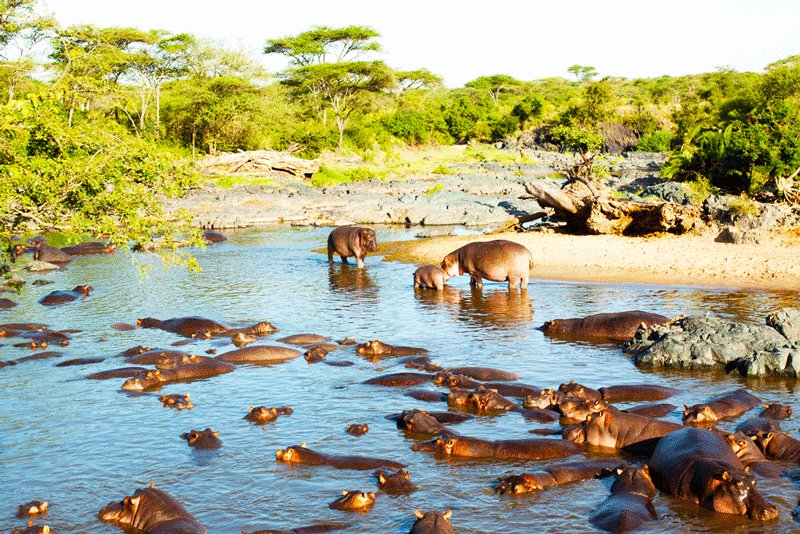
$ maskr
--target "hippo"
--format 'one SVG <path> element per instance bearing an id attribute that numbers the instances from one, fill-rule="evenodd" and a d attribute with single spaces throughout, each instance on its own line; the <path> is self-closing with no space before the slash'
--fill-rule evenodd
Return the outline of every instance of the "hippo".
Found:
<path id="1" fill-rule="evenodd" d="M 633 402 L 662 400 L 675 395 L 681 391 L 672 387 L 650 384 L 630 384 L 601 387 L 596 390 L 577 383 L 572 380 L 567 384 L 561 384 L 558 389 L 559 392 L 566 395 L 586 398 L 592 400 L 604 400 L 608 402 Z"/>
<path id="2" fill-rule="evenodd" d="M 149 488 L 137 489 L 132 496 L 126 497 L 121 501 L 110 503 L 101 509 L 98 515 L 101 520 L 115 524 L 124 528 L 132 528 L 146 533 L 159 534 L 177 533 L 186 534 L 207 534 L 207 529 L 203 526 L 176 500 L 165 491 L 157 489 L 151 484 Z"/>
<path id="3" fill-rule="evenodd" d="M 327 356 L 330 351 L 326 349 L 318 347 L 314 347 L 316 348 L 309 349 L 303 354 L 303 358 L 310 364 L 317 363 L 324 360 Z"/>
<path id="4" fill-rule="evenodd" d="M 393 473 L 389 473 L 379 470 L 374 473 L 378 481 L 378 489 L 383 492 L 389 494 L 410 494 L 420 489 L 411 481 L 409 472 L 403 469 L 400 469 Z"/>
<path id="5" fill-rule="evenodd" d="M 245 334 L 241 332 L 237 332 L 231 337 L 231 341 L 234 346 L 238 348 L 242 348 L 257 341 L 257 336 Z"/>
<path id="6" fill-rule="evenodd" d="M 439 371 L 434 375 L 432 380 L 435 385 L 440 386 L 444 386 L 453 389 L 457 388 L 464 389 L 476 389 L 482 384 L 465 375 L 454 374 L 446 371 Z"/>
<path id="7" fill-rule="evenodd" d="M 439 434 L 438 429 L 444 429 L 443 424 L 456 424 L 473 419 L 473 415 L 450 412 L 432 412 L 416 409 L 411 410 L 405 410 L 398 414 L 392 414 L 385 417 L 388 419 L 396 421 L 397 428 L 419 433 L 430 434 Z"/>
<path id="8" fill-rule="evenodd" d="M 761 451 L 769 458 L 785 462 L 790 462 L 800 464 L 800 441 L 786 433 L 773 431 L 767 432 L 759 431 L 753 439 Z"/>
<path id="9" fill-rule="evenodd" d="M 526 288 L 533 263 L 532 253 L 523 245 L 507 240 L 493 240 L 481 242 L 472 242 L 453 251 L 444 257 L 441 263 L 442 269 L 450 276 L 462 275 L 466 273 L 470 275 L 470 285 L 479 287 L 483 285 L 482 279 L 498 282 L 507 281 L 509 289 L 517 287 Z"/>
<path id="10" fill-rule="evenodd" d="M 33 256 L 34 260 L 58 265 L 65 265 L 73 261 L 73 257 L 69 254 L 56 247 L 46 244 L 43 239 L 39 238 L 32 241 L 33 251 Z"/>
<path id="11" fill-rule="evenodd" d="M 535 438 L 491 441 L 465 436 L 451 436 L 446 438 L 441 437 L 425 442 L 418 443 L 412 446 L 412 451 L 431 451 L 449 456 L 458 457 L 501 460 L 505 461 L 540 460 L 564 457 L 579 454 L 578 448 L 572 443 L 564 440 Z"/>
<path id="12" fill-rule="evenodd" d="M 592 525 L 602 530 L 613 532 L 619 532 L 632 530 L 649 521 L 656 520 L 658 517 L 651 498 L 657 493 L 649 472 L 649 468 L 646 464 L 639 467 L 630 467 L 623 469 L 617 469 L 617 476 L 611 487 L 611 495 L 589 514 L 589 518 Z"/>
<path id="13" fill-rule="evenodd" d="M 781 467 L 767 460 L 759 446 L 752 438 L 747 436 L 742 432 L 736 432 L 723 435 L 724 439 L 745 467 L 749 469 L 750 471 L 766 478 L 777 478 L 783 475 L 784 471 Z"/>
<path id="14" fill-rule="evenodd" d="M 261 345 L 254 345 L 226 352 L 217 356 L 215 360 L 239 364 L 245 363 L 254 364 L 262 364 L 279 363 L 293 359 L 301 355 L 301 351 L 291 348 L 279 346 Z"/>
<path id="15" fill-rule="evenodd" d="M 718 512 L 745 516 L 757 520 L 772 520 L 779 516 L 778 508 L 767 502 L 757 491 L 755 478 L 745 472 L 743 465 L 722 437 L 709 430 L 691 427 L 684 427 L 663 437 L 656 446 L 650 459 L 649 464 L 655 485 L 661 490 L 677 498 L 690 501 L 702 507 Z"/>
<path id="16" fill-rule="evenodd" d="M 622 410 L 623 412 L 653 418 L 658 418 L 673 412 L 677 409 L 677 406 L 669 403 L 652 403 L 650 404 L 639 405 L 627 408 Z"/>
<path id="17" fill-rule="evenodd" d="M 564 418 L 574 421 L 585 421 L 587 417 L 591 414 L 597 413 L 610 408 L 610 406 L 607 402 L 600 400 L 592 400 L 575 397 L 567 397 L 558 405 L 558 409 Z"/>
<path id="18" fill-rule="evenodd" d="M 523 473 L 519 475 L 514 475 L 499 479 L 495 492 L 499 494 L 521 494 L 544 489 L 545 487 L 570 483 L 597 478 L 605 472 L 615 469 L 621 465 L 625 465 L 624 461 L 617 459 L 610 458 L 604 459 L 581 460 L 546 466 L 541 469 L 532 473 Z"/>
<path id="19" fill-rule="evenodd" d="M 360 436 L 366 434 L 369 429 L 367 422 L 362 424 L 351 424 L 347 426 L 345 430 L 348 434 L 356 436 Z"/>
<path id="20" fill-rule="evenodd" d="M 209 428 L 204 429 L 206 430 L 198 431 L 194 430 L 181 434 L 181 438 L 186 440 L 189 446 L 199 449 L 219 449 L 222 445 L 222 441 L 218 438 L 219 432 L 213 431 Z"/>
<path id="21" fill-rule="evenodd" d="M 428 350 L 421 348 L 390 345 L 382 342 L 376 339 L 356 346 L 356 354 L 382 356 L 403 356 L 427 354 Z"/>
<path id="22" fill-rule="evenodd" d="M 214 359 L 180 366 L 167 370 L 145 371 L 125 381 L 122 386 L 122 390 L 141 391 L 160 388 L 163 384 L 181 381 L 187 381 L 211 377 L 234 371 L 235 365 Z"/>
<path id="23" fill-rule="evenodd" d="M 448 510 L 443 513 L 433 511 L 429 511 L 424 513 L 417 509 L 415 512 L 417 519 L 412 526 L 408 534 L 455 534 L 455 530 L 449 520 L 452 515 L 452 511 Z"/>
<path id="24" fill-rule="evenodd" d="M 330 523 L 323 523 L 302 527 L 294 528 L 290 530 L 277 529 L 270 529 L 248 532 L 243 530 L 241 534 L 317 534 L 337 531 L 338 532 L 349 528 L 350 524 L 346 523 Z"/>
<path id="25" fill-rule="evenodd" d="M 454 374 L 465 375 L 479 381 L 512 381 L 517 379 L 518 375 L 515 373 L 498 369 L 486 367 L 454 367 L 450 368 L 446 368 L 445 371 Z"/>
<path id="26" fill-rule="evenodd" d="M 134 377 L 148 371 L 146 367 L 132 366 L 128 367 L 119 368 L 93 373 L 85 376 L 86 379 L 103 380 L 117 378 L 129 378 Z"/>
<path id="27" fill-rule="evenodd" d="M 425 265 L 420 267 L 415 271 L 413 276 L 414 282 L 414 288 L 425 288 L 434 289 L 438 291 L 443 291 L 445 282 L 451 277 L 438 265 Z"/>
<path id="28" fill-rule="evenodd" d="M 101 358 L 78 358 L 62 361 L 54 365 L 60 367 L 84 365 L 102 362 L 105 359 Z"/>
<path id="29" fill-rule="evenodd" d="M 224 242 L 228 239 L 226 236 L 220 232 L 212 230 L 203 230 L 202 235 L 203 241 L 208 245 L 216 244 Z"/>
<path id="30" fill-rule="evenodd" d="M 448 394 L 446 393 L 435 391 L 420 389 L 409 389 L 404 394 L 404 395 L 423 402 L 446 402 L 448 399 Z"/>
<path id="31" fill-rule="evenodd" d="M 356 490 L 342 490 L 342 496 L 330 503 L 328 508 L 344 511 L 355 511 L 365 513 L 369 511 L 374 506 L 376 495 L 374 492 L 364 492 Z"/>
<path id="32" fill-rule="evenodd" d="M 153 365 L 165 359 L 173 359 L 178 360 L 186 356 L 189 356 L 189 353 L 175 350 L 163 349 L 154 349 L 134 354 L 125 358 L 127 362 L 139 365 Z"/>
<path id="33" fill-rule="evenodd" d="M 431 361 L 430 357 L 426 356 L 408 357 L 404 362 L 404 367 L 415 369 L 422 371 L 431 372 L 435 373 L 441 371 L 441 366 Z"/>
<path id="34" fill-rule="evenodd" d="M 43 352 L 16 359 L 16 363 L 22 363 L 27 361 L 38 360 L 53 358 L 57 358 L 63 356 L 63 353 L 56 351 L 47 351 Z M 41 347 L 42 348 L 46 347 L 46 343 Z M 33 348 L 38 348 L 36 347 L 30 347 Z"/>
<path id="35" fill-rule="evenodd" d="M 23 518 L 22 517 L 38 515 L 47 513 L 48 509 L 48 501 L 42 501 L 34 500 L 18 506 L 17 513 L 17 517 Z"/>
<path id="36" fill-rule="evenodd" d="M 62 346 L 68 346 L 71 338 L 66 331 L 61 332 L 43 328 L 44 329 L 23 331 L 17 334 L 18 337 L 25 339 L 30 339 L 39 344 L 42 348 L 46 347 L 48 343 L 53 344 L 58 344 Z"/>
<path id="37" fill-rule="evenodd" d="M 353 226 L 342 226 L 334 229 L 329 235 L 327 241 L 327 246 L 328 262 L 333 264 L 333 258 L 334 254 L 339 255 L 343 263 L 347 263 L 347 258 L 355 256 L 358 267 L 364 267 L 364 259 L 368 252 L 374 252 L 378 250 L 377 240 L 375 231 L 371 229 Z"/>
<path id="38" fill-rule="evenodd" d="M 119 322 L 121 323 L 114 323 L 110 325 L 111 328 L 118 331 L 131 331 L 136 329 L 137 328 L 133 325 L 128 323 L 123 323 Z"/>
<path id="39" fill-rule="evenodd" d="M 297 334 L 284 337 L 276 340 L 277 341 L 283 343 L 297 345 L 308 345 L 318 343 L 325 343 L 331 340 L 329 337 L 322 336 L 316 334 L 305 333 L 301 334 Z"/>
<path id="40" fill-rule="evenodd" d="M 259 424 L 264 424 L 275 420 L 278 416 L 285 415 L 289 415 L 293 413 L 293 409 L 289 406 L 274 407 L 268 408 L 264 406 L 260 406 L 256 407 L 250 407 L 249 412 L 243 419 Z"/>
<path id="41" fill-rule="evenodd" d="M 184 317 L 168 319 L 163 321 L 150 317 L 141 319 L 137 319 L 136 323 L 138 328 L 155 328 L 178 334 L 186 338 L 205 337 L 209 337 L 229 331 L 229 327 L 212 320 L 195 316 Z"/>
<path id="42" fill-rule="evenodd" d="M 17 306 L 17 303 L 10 299 L 6 298 L 0 298 L 0 309 L 9 309 Z"/>
<path id="43" fill-rule="evenodd" d="M 276 451 L 276 460 L 288 463 L 300 463 L 312 465 L 328 465 L 338 469 L 366 470 L 382 468 L 382 467 L 398 469 L 406 466 L 394 461 L 390 460 L 360 456 L 342 455 L 330 455 L 318 452 L 308 448 L 303 443 L 298 446 L 291 446 L 286 449 Z"/>
<path id="44" fill-rule="evenodd" d="M 792 413 L 792 407 L 776 403 L 765 404 L 759 416 L 777 420 L 783 420 L 789 418 Z"/>
<path id="45" fill-rule="evenodd" d="M 661 325 L 669 321 L 669 318 L 658 314 L 637 310 L 611 313 L 602 313 L 579 318 L 555 319 L 546 322 L 539 328 L 547 336 L 572 340 L 584 340 L 588 341 L 597 340 L 627 341 L 633 338 L 641 324 L 650 327 L 654 325 Z"/>
<path id="46" fill-rule="evenodd" d="M 393 373 L 379 376 L 368 379 L 362 382 L 362 384 L 384 386 L 391 387 L 417 385 L 427 382 L 429 382 L 433 379 L 433 375 L 423 373 L 402 372 L 398 373 Z"/>
<path id="47" fill-rule="evenodd" d="M 776 420 L 764 417 L 753 417 L 755 418 L 747 419 L 738 425 L 735 430 L 739 433 L 739 431 L 750 437 L 754 437 L 759 431 L 764 433 L 773 432 L 782 432 L 782 429 L 780 425 Z"/>
<path id="48" fill-rule="evenodd" d="M 696 426 L 713 426 L 718 420 L 737 417 L 761 404 L 760 400 L 744 389 L 724 393 L 714 397 L 706 403 L 699 404 L 684 407 L 683 418 L 684 424 Z"/>
<path id="49" fill-rule="evenodd" d="M 116 247 L 113 243 L 107 242 L 90 241 L 71 246 L 61 247 L 61 251 L 71 256 L 97 254 L 109 254 L 115 252 Z"/>
<path id="50" fill-rule="evenodd" d="M 189 364 L 212 360 L 213 358 L 205 356 L 200 356 L 193 354 L 188 354 L 180 356 L 175 355 L 171 356 L 163 356 L 155 362 L 156 369 L 161 370 L 168 370 Z"/>
<path id="51" fill-rule="evenodd" d="M 187 409 L 191 409 L 195 407 L 195 404 L 191 402 L 189 394 L 170 394 L 168 395 L 163 395 L 159 396 L 159 401 L 162 402 L 163 406 L 168 408 L 172 408 L 180 410 Z"/>
<path id="52" fill-rule="evenodd" d="M 219 333 L 212 333 L 213 336 L 226 336 L 232 338 L 238 334 L 242 334 L 246 336 L 264 337 L 280 330 L 268 321 L 261 321 L 250 326 L 227 329 Z"/>
<path id="53" fill-rule="evenodd" d="M 74 287 L 71 291 L 54 291 L 43 297 L 38 301 L 41 305 L 50 306 L 57 305 L 75 301 L 79 299 L 88 297 L 93 288 L 91 285 L 79 285 Z"/>
<path id="54" fill-rule="evenodd" d="M 56 534 L 56 531 L 52 530 L 48 525 L 34 525 L 32 521 L 33 520 L 29 520 L 27 526 L 21 529 L 14 529 L 11 534 Z"/>
<path id="55" fill-rule="evenodd" d="M 577 444 L 584 444 L 599 447 L 618 449 L 623 449 L 634 454 L 649 455 L 659 440 L 664 436 L 683 427 L 679 424 L 622 412 L 613 408 L 609 408 L 600 412 L 588 415 L 582 423 L 564 428 L 562 432 L 563 438 Z"/>

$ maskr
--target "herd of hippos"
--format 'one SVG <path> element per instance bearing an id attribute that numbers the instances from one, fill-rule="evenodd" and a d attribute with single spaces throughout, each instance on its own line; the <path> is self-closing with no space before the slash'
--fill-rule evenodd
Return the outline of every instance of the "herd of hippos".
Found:
<path id="1" fill-rule="evenodd" d="M 498 494 L 521 494 L 556 485 L 614 476 L 609 497 L 593 510 L 587 520 L 597 528 L 612 532 L 627 531 L 658 518 L 651 499 L 658 491 L 720 513 L 733 514 L 760 521 L 776 520 L 780 511 L 759 494 L 755 477 L 779 477 L 789 465 L 800 465 L 800 441 L 782 431 L 779 421 L 791 415 L 791 406 L 765 405 L 758 416 L 744 421 L 732 432 L 716 428 L 719 421 L 736 418 L 763 404 L 744 388 L 720 394 L 701 404 L 683 407 L 683 424 L 658 419 L 678 408 L 662 401 L 680 392 L 674 388 L 647 384 L 607 386 L 595 390 L 573 382 L 562 384 L 556 391 L 519 383 L 515 373 L 487 367 L 442 367 L 432 362 L 423 348 L 391 345 L 375 340 L 359 344 L 349 338 L 336 343 L 316 334 L 299 334 L 278 339 L 299 349 L 252 343 L 278 330 L 267 321 L 236 329 L 199 316 L 161 320 L 143 317 L 134 325 L 115 324 L 114 329 L 157 328 L 188 338 L 183 344 L 197 338 L 230 338 L 236 348 L 218 355 L 198 356 L 181 351 L 135 347 L 120 353 L 129 366 L 87 375 L 89 379 L 124 378 L 122 390 L 153 391 L 168 383 L 204 379 L 233 371 L 239 363 L 280 363 L 302 355 L 310 363 L 324 361 L 328 353 L 345 345 L 356 345 L 355 352 L 367 358 L 399 357 L 409 371 L 381 375 L 362 382 L 372 386 L 409 387 L 429 383 L 449 388 L 449 393 L 410 388 L 404 394 L 422 402 L 446 402 L 451 411 L 408 410 L 386 416 L 408 435 L 418 439 L 411 451 L 429 451 L 438 455 L 513 462 L 551 460 L 577 456 L 589 448 L 624 451 L 625 457 L 559 461 L 534 471 L 498 479 L 495 489 Z M 414 286 L 441 290 L 447 278 L 467 273 L 475 286 L 486 280 L 509 283 L 509 288 L 527 285 L 532 259 L 528 249 L 509 240 L 470 243 L 445 256 L 440 266 L 422 266 L 414 273 Z M 147 533 L 204 533 L 208 531 L 175 498 L 152 484 L 100 509 L 99 519 Z M 366 456 L 326 454 L 300 444 L 276 451 L 276 461 L 373 472 L 379 491 L 386 493 L 410 493 L 418 490 L 402 462 Z M 669 318 L 639 310 L 549 321 L 540 328 L 550 335 L 590 339 L 629 340 L 641 324 L 664 324 Z M 562 423 L 562 427 L 531 430 L 540 437 L 492 441 L 459 434 L 450 428 L 471 417 L 517 411 L 527 420 Z M 377 251 L 376 233 L 372 229 L 348 226 L 335 228 L 328 236 L 328 259 L 354 257 L 361 268 L 367 253 Z M 0 323 L 0 337 L 23 339 L 17 346 L 44 349 L 48 344 L 68 345 L 71 331 L 56 331 L 35 323 Z M 37 239 L 17 252 L 33 251 L 35 260 L 63 265 L 75 254 L 112 252 L 114 248 L 99 242 L 62 250 Z M 417 512 L 410 534 L 453 534 L 450 512 Z M 329 505 L 332 509 L 366 512 L 375 504 L 376 492 L 346 491 Z M 218 433 L 209 428 L 182 433 L 189 446 L 201 449 L 217 449 L 223 445 Z M 243 419 L 261 425 L 292 413 L 292 407 L 251 407 Z M 57 305 L 88 296 L 91 286 L 79 286 L 70 291 L 56 291 L 39 300 L 42 305 Z M 251 534 L 272 532 L 311 533 L 344 530 L 347 524 L 326 523 L 286 530 L 260 530 Z M 182 409 L 195 407 L 187 394 L 160 395 L 164 407 Z M 35 517 L 47 513 L 48 502 L 33 501 L 19 506 L 18 517 Z M 50 533 L 51 528 L 31 522 L 13 533 Z M 357 436 L 368 432 L 367 424 L 352 424 L 345 430 Z M 32 357 L 0 362 L 0 366 L 49 357 L 46 351 Z M 210 231 L 206 237 L 209 243 L 225 240 L 223 235 Z M 646 402 L 622 411 L 614 403 Z M 86 363 L 88 359 L 75 359 L 58 365 Z"/>

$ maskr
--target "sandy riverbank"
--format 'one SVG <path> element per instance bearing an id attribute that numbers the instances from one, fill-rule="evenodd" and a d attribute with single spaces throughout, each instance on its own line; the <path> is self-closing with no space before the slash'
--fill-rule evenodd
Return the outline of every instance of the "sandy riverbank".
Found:
<path id="1" fill-rule="evenodd" d="M 379 252 L 385 255 L 385 259 L 423 263 L 439 263 L 447 253 L 473 240 L 508 239 L 524 244 L 533 252 L 535 262 L 531 276 L 538 278 L 574 281 L 644 283 L 664 285 L 734 287 L 753 289 L 786 290 L 800 290 L 800 240 L 776 238 L 757 244 L 728 244 L 715 242 L 712 236 L 664 236 L 644 238 L 629 238 L 605 235 L 599 236 L 576 236 L 553 233 L 531 232 L 527 233 L 510 233 L 487 236 L 447 236 L 414 241 L 383 243 Z"/>

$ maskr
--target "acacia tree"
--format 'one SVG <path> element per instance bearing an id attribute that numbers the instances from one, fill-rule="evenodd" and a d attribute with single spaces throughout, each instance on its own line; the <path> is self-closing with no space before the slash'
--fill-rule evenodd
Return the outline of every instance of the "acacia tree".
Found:
<path id="1" fill-rule="evenodd" d="M 465 84 L 465 87 L 487 92 L 495 106 L 497 106 L 500 93 L 511 92 L 521 87 L 522 83 L 509 75 L 497 74 L 499 75 L 483 76 L 479 77 Z"/>
<path id="2" fill-rule="evenodd" d="M 289 68 L 280 74 L 283 83 L 295 90 L 297 94 L 309 95 L 320 104 L 319 109 L 324 113 L 327 105 L 333 111 L 339 134 L 338 147 L 342 147 L 345 127 L 354 112 L 367 110 L 371 106 L 370 96 L 391 89 L 396 83 L 392 70 L 380 60 L 358 60 L 369 53 L 381 51 L 380 45 L 374 40 L 380 35 L 370 28 L 361 26 L 349 26 L 344 28 L 317 27 L 293 37 L 268 40 L 264 52 L 268 54 L 280 54 L 289 58 Z"/>
<path id="3" fill-rule="evenodd" d="M 0 86 L 4 85 L 6 94 L 9 101 L 14 99 L 16 89 L 22 81 L 32 73 L 39 63 L 35 58 L 35 50 L 37 45 L 49 38 L 56 25 L 52 17 L 37 14 L 35 8 L 36 0 L 0 0 Z"/>

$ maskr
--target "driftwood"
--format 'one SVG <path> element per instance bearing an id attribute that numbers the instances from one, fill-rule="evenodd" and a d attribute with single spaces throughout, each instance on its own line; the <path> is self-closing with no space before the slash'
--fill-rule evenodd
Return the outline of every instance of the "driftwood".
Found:
<path id="1" fill-rule="evenodd" d="M 550 187 L 540 182 L 534 182 L 525 185 L 527 193 L 544 208 L 552 208 L 558 216 L 564 219 L 569 227 L 575 231 L 592 234 L 640 235 L 665 232 L 677 234 L 687 233 L 700 223 L 700 212 L 696 207 L 677 205 L 669 202 L 651 203 L 634 202 L 627 200 L 605 198 L 601 195 L 589 194 L 582 195 L 576 192 Z"/>
<path id="2" fill-rule="evenodd" d="M 293 156 L 288 152 L 281 152 L 265 150 L 234 153 L 223 153 L 205 158 L 197 163 L 198 168 L 202 171 L 209 174 L 268 174 L 275 172 L 284 172 L 300 177 L 309 178 L 319 170 L 320 164 L 319 160 L 307 160 Z"/>

